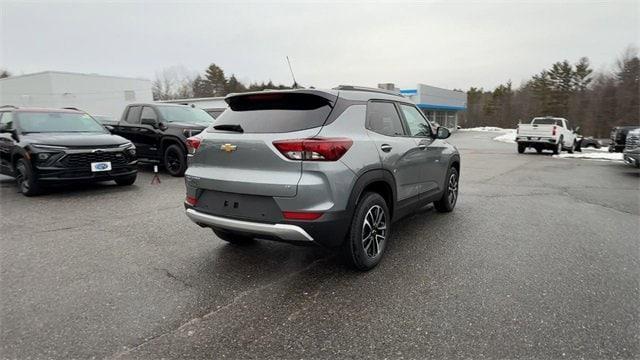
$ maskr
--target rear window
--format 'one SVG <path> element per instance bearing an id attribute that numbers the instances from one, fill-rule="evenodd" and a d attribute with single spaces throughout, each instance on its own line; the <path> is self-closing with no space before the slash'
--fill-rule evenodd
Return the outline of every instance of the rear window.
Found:
<path id="1" fill-rule="evenodd" d="M 532 124 L 541 125 L 557 125 L 562 126 L 562 120 L 552 119 L 548 119 L 545 118 L 541 119 L 534 119 L 532 123 Z"/>
<path id="2" fill-rule="evenodd" d="M 245 133 L 274 133 L 298 131 L 322 126 L 332 111 L 328 100 L 319 96 L 308 94 L 286 93 L 288 94 L 268 93 L 233 97 L 229 99 L 229 108 L 218 117 L 213 125 L 217 127 L 221 125 L 239 125 Z M 217 132 L 218 130 L 211 128 L 207 131 Z"/>

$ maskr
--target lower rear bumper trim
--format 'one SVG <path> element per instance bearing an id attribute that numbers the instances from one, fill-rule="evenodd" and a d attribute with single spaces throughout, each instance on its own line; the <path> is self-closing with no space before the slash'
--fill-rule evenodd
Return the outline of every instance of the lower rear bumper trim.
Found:
<path id="1" fill-rule="evenodd" d="M 283 240 L 292 241 L 304 241 L 313 242 L 314 240 L 305 230 L 298 226 L 289 224 L 270 224 L 246 221 L 239 220 L 216 216 L 211 215 L 200 212 L 193 209 L 187 209 L 186 214 L 193 222 L 217 228 L 260 235 L 274 236 Z"/>

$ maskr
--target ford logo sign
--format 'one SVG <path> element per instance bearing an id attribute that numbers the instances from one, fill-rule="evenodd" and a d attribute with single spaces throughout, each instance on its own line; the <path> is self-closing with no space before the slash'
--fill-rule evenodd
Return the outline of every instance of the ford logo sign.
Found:
<path id="1" fill-rule="evenodd" d="M 98 164 L 96 164 L 95 167 L 97 170 L 104 170 L 108 169 L 108 164 L 102 163 Z"/>

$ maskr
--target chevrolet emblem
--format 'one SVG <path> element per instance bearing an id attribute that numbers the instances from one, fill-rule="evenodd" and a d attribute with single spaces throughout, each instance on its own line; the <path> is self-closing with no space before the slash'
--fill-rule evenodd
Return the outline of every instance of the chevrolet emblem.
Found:
<path id="1" fill-rule="evenodd" d="M 220 146 L 220 149 L 224 151 L 229 153 L 236 150 L 237 148 L 237 146 L 236 145 L 228 144 L 224 144 Z"/>

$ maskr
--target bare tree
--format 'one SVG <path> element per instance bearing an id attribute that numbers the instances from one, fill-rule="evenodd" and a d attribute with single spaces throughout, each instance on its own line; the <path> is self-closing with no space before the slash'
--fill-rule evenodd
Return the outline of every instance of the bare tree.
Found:
<path id="1" fill-rule="evenodd" d="M 182 66 L 172 66 L 156 72 L 155 77 L 152 83 L 152 89 L 154 100 L 167 100 L 193 97 L 193 83 L 196 76 L 195 72 L 189 70 Z"/>

